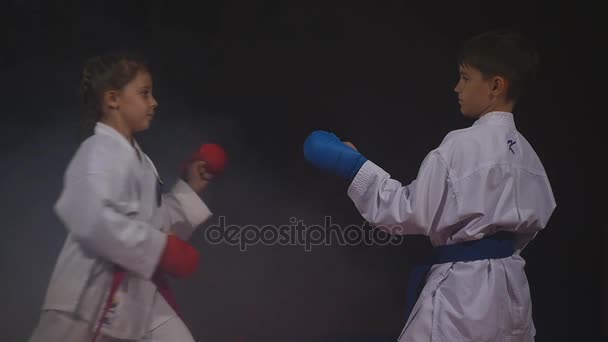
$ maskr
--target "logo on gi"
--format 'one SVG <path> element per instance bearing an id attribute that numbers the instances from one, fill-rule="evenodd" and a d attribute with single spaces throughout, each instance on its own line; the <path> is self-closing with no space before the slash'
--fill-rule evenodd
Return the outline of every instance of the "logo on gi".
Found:
<path id="1" fill-rule="evenodd" d="M 514 154 L 515 153 L 513 149 L 512 148 L 513 145 L 517 143 L 515 142 L 517 141 L 509 139 L 507 142 L 509 146 L 509 150 Z"/>

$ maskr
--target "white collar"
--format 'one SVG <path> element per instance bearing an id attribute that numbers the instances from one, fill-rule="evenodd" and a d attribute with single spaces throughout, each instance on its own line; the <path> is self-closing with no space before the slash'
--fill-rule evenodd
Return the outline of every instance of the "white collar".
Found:
<path id="1" fill-rule="evenodd" d="M 141 150 L 135 138 L 132 145 L 122 134 L 120 134 L 117 130 L 110 126 L 101 122 L 97 122 L 95 126 L 95 134 L 105 134 L 119 141 L 129 147 L 137 150 L 141 153 Z"/>
<path id="2" fill-rule="evenodd" d="M 506 124 L 511 126 L 515 126 L 514 118 L 512 113 L 508 112 L 498 111 L 492 111 L 494 112 L 489 112 L 483 115 L 474 122 L 473 126 L 488 124 Z"/>
<path id="3" fill-rule="evenodd" d="M 141 158 L 145 158 L 151 166 L 160 183 L 163 184 L 163 183 L 154 164 L 144 152 L 143 152 L 135 139 L 133 139 L 133 144 L 130 144 L 128 140 L 114 128 L 101 122 L 97 122 L 95 128 L 95 134 L 105 134 L 121 142 L 124 146 L 134 150 L 137 155 L 138 152 Z"/>

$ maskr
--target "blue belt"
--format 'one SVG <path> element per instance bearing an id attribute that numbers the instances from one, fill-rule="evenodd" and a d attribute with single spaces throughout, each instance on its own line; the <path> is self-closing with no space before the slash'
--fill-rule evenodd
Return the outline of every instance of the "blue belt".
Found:
<path id="1" fill-rule="evenodd" d="M 408 319 L 419 296 L 422 290 L 426 276 L 433 265 L 447 263 L 472 261 L 490 259 L 499 259 L 508 257 L 514 254 L 515 250 L 514 237 L 512 233 L 508 232 L 500 232 L 493 235 L 478 240 L 465 242 L 453 245 L 434 247 L 430 257 L 415 265 L 408 282 L 406 313 L 406 320 Z"/>

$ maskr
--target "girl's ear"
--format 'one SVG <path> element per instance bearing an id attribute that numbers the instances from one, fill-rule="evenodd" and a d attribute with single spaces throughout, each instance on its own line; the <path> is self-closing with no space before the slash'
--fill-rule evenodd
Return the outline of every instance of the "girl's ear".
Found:
<path id="1" fill-rule="evenodd" d="M 104 91 L 103 98 L 104 107 L 106 107 L 113 110 L 117 110 L 119 107 L 119 96 L 118 91 L 114 90 L 109 90 L 105 92 Z"/>

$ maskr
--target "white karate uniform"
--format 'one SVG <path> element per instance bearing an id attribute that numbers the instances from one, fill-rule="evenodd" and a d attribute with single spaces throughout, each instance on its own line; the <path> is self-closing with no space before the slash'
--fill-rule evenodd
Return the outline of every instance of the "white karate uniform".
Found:
<path id="1" fill-rule="evenodd" d="M 43 312 L 40 322 L 32 337 L 32 341 L 52 341 L 48 336 L 60 336 L 71 331 L 75 334 L 69 341 L 90 341 L 104 309 L 113 277 L 113 265 L 120 265 L 127 273 L 116 294 L 116 305 L 106 317 L 109 321 L 101 327 L 101 333 L 106 339 L 150 340 L 150 332 L 164 325 L 182 325 L 168 341 L 179 341 L 178 335 L 191 336 L 183 324 L 161 296 L 151 278 L 155 272 L 165 246 L 167 233 L 171 231 L 184 240 L 189 239 L 194 230 L 213 214 L 196 193 L 184 181 L 178 181 L 169 193 L 163 195 L 159 202 L 161 181 L 152 162 L 141 150 L 135 141 L 133 145 L 114 129 L 102 123 L 97 123 L 94 135 L 83 142 L 68 166 L 64 180 L 64 188 L 55 206 L 55 211 L 69 232 L 54 269 L 42 308 Z M 74 325 L 49 324 L 49 322 L 70 322 Z"/>
<path id="2" fill-rule="evenodd" d="M 363 217 L 377 228 L 387 230 L 394 234 L 422 234 L 428 236 L 434 246 L 449 245 L 482 238 L 498 231 L 508 231 L 516 234 L 516 251 L 513 256 L 502 259 L 449 263 L 434 265 L 427 276 L 425 285 L 400 336 L 398 341 L 460 341 L 533 341 L 535 333 L 528 282 L 524 270 L 525 262 L 519 253 L 538 231 L 545 227 L 556 206 L 551 187 L 540 159 L 525 138 L 517 131 L 512 114 L 504 112 L 490 112 L 478 119 L 471 127 L 450 132 L 439 146 L 428 154 L 421 166 L 416 179 L 409 185 L 403 185 L 371 161 L 367 161 L 361 168 L 348 189 L 348 194 Z"/>

